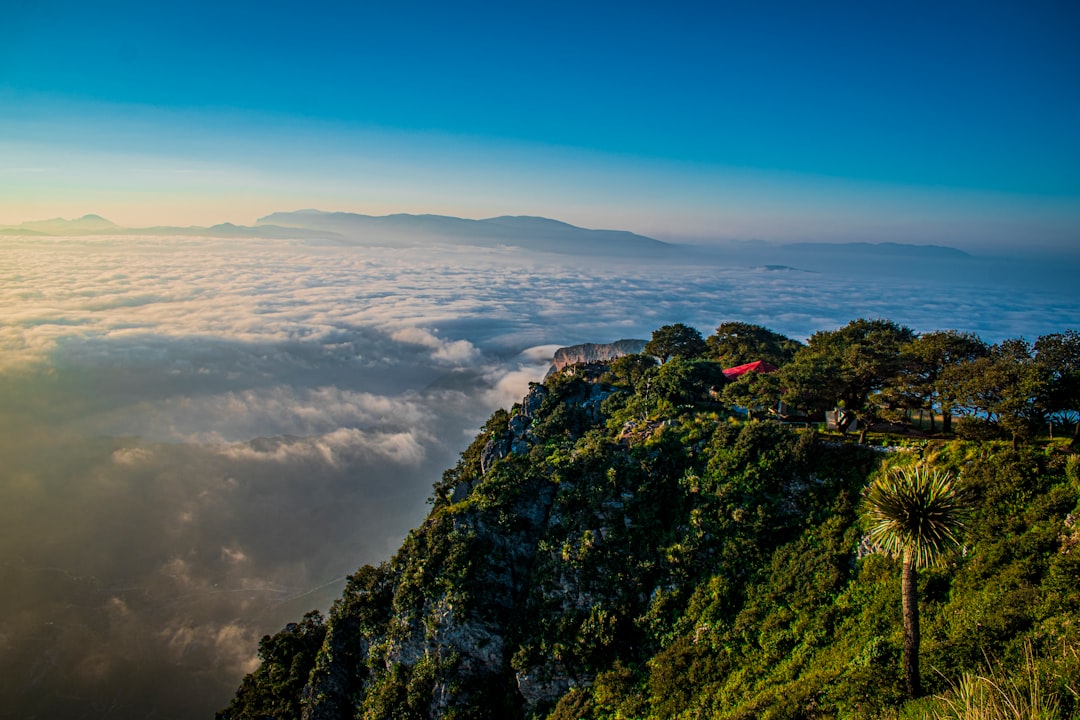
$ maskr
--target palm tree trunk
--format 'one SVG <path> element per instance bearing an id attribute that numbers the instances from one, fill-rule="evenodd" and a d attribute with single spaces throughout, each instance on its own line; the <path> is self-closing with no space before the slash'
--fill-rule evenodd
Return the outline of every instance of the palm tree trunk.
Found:
<path id="1" fill-rule="evenodd" d="M 917 578 L 915 563 L 910 551 L 906 551 L 903 559 L 902 578 L 902 599 L 904 634 L 903 657 L 908 698 L 915 699 L 921 695 L 921 688 L 919 668 L 919 652 L 920 640 Z"/>

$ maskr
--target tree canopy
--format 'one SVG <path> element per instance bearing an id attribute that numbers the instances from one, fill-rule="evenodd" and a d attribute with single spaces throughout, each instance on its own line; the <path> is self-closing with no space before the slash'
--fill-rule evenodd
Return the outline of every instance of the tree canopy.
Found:
<path id="1" fill-rule="evenodd" d="M 1080 443 L 1080 332 L 1070 329 L 1063 332 L 1045 335 L 1036 340 L 1034 347 L 1036 362 L 1045 370 L 1047 383 L 1043 400 L 1044 409 L 1049 413 L 1073 421 L 1073 443 Z"/>
<path id="2" fill-rule="evenodd" d="M 775 405 L 781 393 L 779 379 L 776 373 L 769 373 L 747 372 L 730 381 L 723 385 L 719 398 L 728 405 L 745 408 L 750 418 L 755 417 L 755 413 L 762 414 L 767 410 Z"/>
<path id="3" fill-rule="evenodd" d="M 700 356 L 706 351 L 706 345 L 700 331 L 681 323 L 676 323 L 671 325 L 665 325 L 653 332 L 650 341 L 645 345 L 644 352 L 659 358 L 663 364 L 675 356 L 689 358 Z"/>
<path id="4" fill-rule="evenodd" d="M 954 330 L 946 330 L 924 333 L 901 347 L 901 372 L 892 385 L 893 393 L 909 408 L 930 410 L 931 432 L 934 427 L 934 419 L 937 409 L 942 411 L 943 432 L 950 433 L 952 416 L 945 373 L 948 369 L 987 355 L 990 347 L 973 333 L 965 333 Z"/>
<path id="5" fill-rule="evenodd" d="M 723 323 L 718 326 L 715 334 L 706 339 L 709 355 L 717 360 L 726 367 L 732 367 L 751 362 L 761 360 L 779 367 L 790 361 L 802 343 L 775 332 L 763 326 L 748 323 L 731 321 Z"/>
<path id="6" fill-rule="evenodd" d="M 1022 339 L 1009 339 L 992 347 L 989 354 L 948 368 L 943 375 L 948 401 L 957 407 L 964 417 L 961 432 L 970 437 L 979 437 L 1001 433 L 1011 436 L 1014 447 L 1022 439 L 1029 438 L 1044 421 L 1045 412 L 1041 399 L 1045 397 L 1048 385 L 1046 370 L 1035 362 L 1031 344 Z"/>
<path id="7" fill-rule="evenodd" d="M 819 331 L 810 337 L 806 346 L 796 352 L 791 362 L 781 368 L 781 383 L 785 389 L 784 399 L 791 404 L 814 411 L 823 411 L 840 406 L 859 416 L 864 434 L 869 423 L 878 417 L 880 406 L 873 396 L 898 374 L 902 366 L 900 348 L 916 337 L 911 329 L 883 319 L 858 319 L 835 331 Z"/>

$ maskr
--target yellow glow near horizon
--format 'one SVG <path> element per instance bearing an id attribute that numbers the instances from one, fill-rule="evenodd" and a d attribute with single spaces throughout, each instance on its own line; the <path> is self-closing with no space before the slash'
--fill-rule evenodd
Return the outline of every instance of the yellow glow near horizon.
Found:
<path id="1" fill-rule="evenodd" d="M 1080 226 L 1080 209 L 1068 199 L 1034 198 L 939 188 L 916 188 L 748 169 L 701 166 L 597 154 L 573 149 L 478 143 L 467 139 L 390 135 L 319 135 L 309 128 L 291 134 L 242 137 L 237 127 L 198 137 L 201 153 L 185 157 L 182 151 L 194 131 L 165 128 L 149 145 L 63 142 L 58 139 L 0 141 L 0 225 L 95 214 L 124 227 L 250 225 L 265 214 L 309 208 L 370 214 L 427 213 L 477 218 L 501 215 L 543 215 L 584 227 L 628 230 L 666 240 L 742 239 L 935 243 L 975 249 L 1024 245 L 1075 252 L 1075 228 Z"/>

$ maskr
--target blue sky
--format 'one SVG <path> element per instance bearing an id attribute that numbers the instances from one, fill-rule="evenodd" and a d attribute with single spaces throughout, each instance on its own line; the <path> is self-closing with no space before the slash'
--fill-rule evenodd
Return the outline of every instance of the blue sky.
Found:
<path id="1" fill-rule="evenodd" d="M 0 223 L 95 211 L 124 224 L 250 222 L 265 212 L 306 207 L 365 212 L 437 212 L 474 217 L 501 214 L 542 214 L 592 226 L 622 227 L 663 237 L 944 242 L 968 247 L 1075 246 L 1080 230 L 1080 8 L 1071 2 L 831 3 L 464 3 L 84 2 L 13 0 L 0 9 L 6 40 L 0 52 Z"/>

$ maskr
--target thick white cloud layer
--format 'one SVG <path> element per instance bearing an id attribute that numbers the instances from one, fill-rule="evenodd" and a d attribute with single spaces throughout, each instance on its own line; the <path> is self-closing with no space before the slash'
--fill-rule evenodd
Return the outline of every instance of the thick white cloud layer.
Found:
<path id="1" fill-rule="evenodd" d="M 988 340 L 1049 332 L 1080 324 L 1080 297 L 1002 281 L 982 264 L 962 277 L 864 268 L 857 273 L 748 268 L 737 261 L 675 254 L 669 261 L 589 260 L 534 256 L 519 250 L 411 249 L 317 246 L 276 240 L 157 237 L 73 238 L 6 238 L 0 258 L 0 521 L 8 537 L 0 548 L 0 683 L 14 715 L 64 716 L 91 706 L 113 716 L 204 717 L 225 702 L 253 660 L 258 638 L 312 608 L 326 609 L 347 575 L 361 563 L 385 560 L 422 516 L 431 486 L 494 408 L 512 404 L 543 374 L 557 346 L 647 336 L 659 325 L 684 321 L 706 332 L 727 319 L 758 323 L 799 338 L 862 317 L 888 317 L 919 330 L 954 328 L 979 332 Z"/>
<path id="2" fill-rule="evenodd" d="M 1003 282 L 997 265 L 969 264 L 966 277 L 935 278 L 930 262 L 915 266 L 909 278 L 883 280 L 879 271 L 892 260 L 845 275 L 726 266 L 714 258 L 646 262 L 538 259 L 517 250 L 446 248 L 432 250 L 315 246 L 288 241 L 172 237 L 42 238 L 5 238 L 5 252 L 0 261 L 0 307 L 4 307 L 0 343 L 4 365 L 51 356 L 57 361 L 154 365 L 171 362 L 173 373 L 213 373 L 218 341 L 251 345 L 253 370 L 275 360 L 297 363 L 335 361 L 360 367 L 397 363 L 423 355 L 445 367 L 477 364 L 486 349 L 519 350 L 534 345 L 607 339 L 623 334 L 644 335 L 662 321 L 693 321 L 705 330 L 730 317 L 756 321 L 797 337 L 862 316 L 888 316 L 922 330 L 946 326 L 981 332 L 990 339 L 1042 332 L 1076 315 L 1076 296 L 1034 292 Z M 188 353 L 165 352 L 164 338 L 195 343 Z M 320 357 L 303 357 L 303 349 L 318 345 Z"/>

